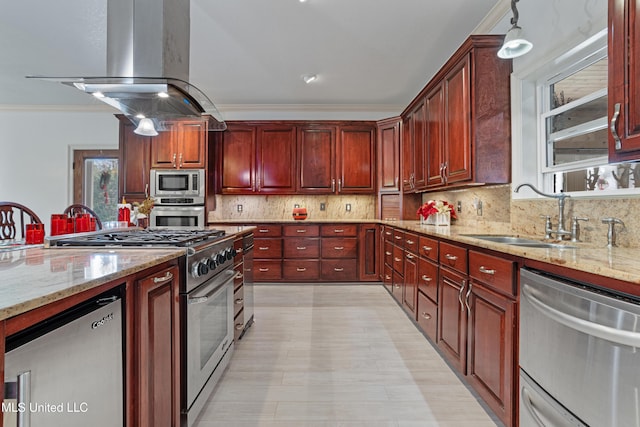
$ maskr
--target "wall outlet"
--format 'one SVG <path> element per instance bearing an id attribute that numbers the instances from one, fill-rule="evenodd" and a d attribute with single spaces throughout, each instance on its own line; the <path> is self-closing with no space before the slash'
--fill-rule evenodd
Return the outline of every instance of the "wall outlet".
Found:
<path id="1" fill-rule="evenodd" d="M 461 201 L 457 201 L 457 212 L 460 213 L 461 213 L 462 209 L 462 205 Z"/>
<path id="2" fill-rule="evenodd" d="M 241 204 L 237 204 L 237 212 L 242 212 L 243 210 L 243 205 Z"/>
<path id="3" fill-rule="evenodd" d="M 298 208 L 301 206 L 298 204 L 294 204 L 294 208 Z"/>
<path id="4" fill-rule="evenodd" d="M 345 207 L 346 211 L 349 212 L 351 211 L 351 204 L 349 203 L 347 203 Z"/>
<path id="5" fill-rule="evenodd" d="M 326 209 L 326 204 L 324 203 L 320 203 L 320 211 L 325 211 Z"/>

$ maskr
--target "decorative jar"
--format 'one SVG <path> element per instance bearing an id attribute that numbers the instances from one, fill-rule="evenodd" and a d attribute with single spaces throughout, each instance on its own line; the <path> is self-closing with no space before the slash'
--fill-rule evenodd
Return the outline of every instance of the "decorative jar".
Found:
<path id="1" fill-rule="evenodd" d="M 435 213 L 430 215 L 424 220 L 424 224 L 428 225 L 445 226 L 450 226 L 450 212 L 446 212 L 444 213 Z M 422 218 L 421 216 L 421 221 L 423 221 Z"/>

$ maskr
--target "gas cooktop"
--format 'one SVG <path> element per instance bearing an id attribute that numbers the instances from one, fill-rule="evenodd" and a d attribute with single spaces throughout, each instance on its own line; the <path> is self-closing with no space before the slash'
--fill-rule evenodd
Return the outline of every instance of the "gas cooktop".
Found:
<path id="1" fill-rule="evenodd" d="M 208 229 L 118 229 L 116 230 L 105 230 L 89 233 L 84 233 L 76 235 L 55 236 L 47 239 L 45 246 L 137 246 L 175 246 L 186 247 L 195 245 L 201 242 L 210 242 L 225 235 L 224 230 Z"/>

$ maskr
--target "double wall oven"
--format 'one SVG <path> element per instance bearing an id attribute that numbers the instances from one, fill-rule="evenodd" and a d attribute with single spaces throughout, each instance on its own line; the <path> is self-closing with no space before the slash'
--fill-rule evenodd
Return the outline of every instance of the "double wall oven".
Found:
<path id="1" fill-rule="evenodd" d="M 150 173 L 150 196 L 156 202 L 150 216 L 150 227 L 155 228 L 163 227 L 168 228 L 205 228 L 205 179 L 206 175 L 204 169 L 183 169 L 179 170 L 153 169 Z"/>
<path id="2" fill-rule="evenodd" d="M 141 247 L 148 248 L 174 246 L 185 247 L 186 259 L 180 285 L 180 311 L 181 345 L 183 357 L 181 369 L 181 417 L 183 426 L 192 426 L 229 362 L 234 348 L 234 272 L 233 261 L 236 251 L 233 246 L 233 237 L 225 235 L 223 231 L 208 229 L 197 230 L 189 229 L 118 229 L 48 238 L 44 246 L 65 246 L 84 247 L 88 246 Z"/>

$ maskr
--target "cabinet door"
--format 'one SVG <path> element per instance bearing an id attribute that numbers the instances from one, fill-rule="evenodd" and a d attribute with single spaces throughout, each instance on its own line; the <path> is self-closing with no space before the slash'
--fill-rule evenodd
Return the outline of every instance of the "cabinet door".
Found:
<path id="1" fill-rule="evenodd" d="M 373 194 L 375 191 L 375 134 L 373 126 L 341 126 L 339 130 L 339 140 L 337 157 L 339 166 L 337 193 L 345 194 Z"/>
<path id="2" fill-rule="evenodd" d="M 158 168 L 173 169 L 178 168 L 179 159 L 178 158 L 178 126 L 176 123 L 166 122 L 164 123 L 165 130 L 159 132 L 157 136 L 151 138 L 151 146 L 152 168 Z"/>
<path id="3" fill-rule="evenodd" d="M 290 194 L 295 192 L 296 138 L 295 126 L 258 126 L 257 152 L 257 169 L 258 173 L 256 185 L 256 189 L 261 193 L 278 194 Z"/>
<path id="4" fill-rule="evenodd" d="M 148 196 L 150 175 L 150 156 L 151 138 L 135 134 L 133 131 L 135 127 L 128 119 L 124 118 L 120 124 L 119 165 L 120 163 L 119 180 L 119 201 L 124 197 L 131 202 L 144 200 Z"/>
<path id="5" fill-rule="evenodd" d="M 380 239 L 379 226 L 376 224 L 361 224 L 359 230 L 358 249 L 359 281 L 380 281 L 380 269 L 382 264 L 380 258 Z"/>
<path id="6" fill-rule="evenodd" d="M 179 326 L 178 267 L 173 267 L 138 281 L 136 285 L 137 301 L 136 307 L 138 339 L 137 345 L 138 353 L 137 368 L 139 396 L 137 400 L 140 408 L 137 425 L 154 427 L 179 425 L 180 412 L 179 353 Z"/>
<path id="7" fill-rule="evenodd" d="M 444 175 L 446 184 L 468 180 L 472 179 L 471 160 L 471 145 L 470 122 L 471 115 L 470 82 L 470 65 L 469 54 L 444 78 L 445 90 L 446 125 L 445 132 L 445 164 Z"/>
<path id="8" fill-rule="evenodd" d="M 439 304 L 438 339 L 438 345 L 443 351 L 446 356 L 459 372 L 465 375 L 466 359 L 466 329 L 467 313 L 466 308 L 463 303 L 465 295 L 466 279 L 459 275 L 445 269 L 446 268 L 440 268 L 439 294 L 438 299 Z"/>
<path id="9" fill-rule="evenodd" d="M 414 165 L 413 166 L 414 175 L 413 180 L 413 187 L 415 191 L 422 191 L 426 186 L 426 179 L 425 166 L 426 162 L 425 158 L 426 152 L 425 138 L 426 120 L 425 102 L 423 100 L 413 111 L 412 120 L 413 158 Z"/>
<path id="10" fill-rule="evenodd" d="M 178 138 L 178 167 L 186 169 L 205 168 L 206 164 L 206 159 L 207 125 L 205 121 L 187 121 L 180 123 Z"/>
<path id="11" fill-rule="evenodd" d="M 298 129 L 298 153 L 299 153 L 297 174 L 298 178 L 298 184 L 297 188 L 298 192 L 308 194 L 318 193 L 327 194 L 335 192 L 336 185 L 335 180 L 336 173 L 335 169 L 336 143 L 336 129 L 332 126 L 327 127 L 315 126 L 304 126 Z"/>
<path id="12" fill-rule="evenodd" d="M 380 122 L 378 126 L 378 159 L 377 163 L 378 179 L 378 191 L 399 191 L 400 157 L 400 128 L 399 119 Z"/>
<path id="13" fill-rule="evenodd" d="M 404 274 L 403 294 L 402 304 L 403 308 L 410 314 L 413 319 L 415 319 L 417 302 L 418 276 L 418 257 L 410 252 L 405 251 Z"/>
<path id="14" fill-rule="evenodd" d="M 444 100 L 443 85 L 437 85 L 426 97 L 426 139 L 427 153 L 426 160 L 427 164 L 426 169 L 427 170 L 426 185 L 429 187 L 442 185 L 444 182 L 443 172 L 444 124 Z"/>
<path id="15" fill-rule="evenodd" d="M 220 161 L 221 165 L 221 185 L 223 194 L 254 194 L 255 172 L 256 132 L 255 127 L 229 124 L 227 130 L 223 132 L 222 141 L 222 153 Z"/>
<path id="16" fill-rule="evenodd" d="M 402 189 L 404 193 L 409 193 L 413 192 L 414 167 L 413 156 L 412 123 L 412 115 L 409 114 L 402 118 L 402 136 L 401 140 L 402 152 Z"/>
<path id="17" fill-rule="evenodd" d="M 468 322 L 468 336 L 467 373 L 469 381 L 484 400 L 506 425 L 513 425 L 514 387 L 514 366 L 516 349 L 514 343 L 516 316 L 515 301 L 492 292 L 480 285 L 472 282 L 469 299 L 470 315 Z"/>
<path id="18" fill-rule="evenodd" d="M 614 119 L 617 110 L 619 111 L 616 122 L 616 132 L 620 139 L 618 144 L 614 138 L 611 132 L 609 136 L 609 162 L 617 162 L 624 160 L 634 160 L 640 158 L 640 61 L 639 55 L 640 43 L 640 3 L 635 0 L 626 0 L 622 1 L 609 1 L 609 10 L 608 14 L 609 24 L 608 43 L 609 77 L 608 97 L 609 109 L 609 118 Z"/>

